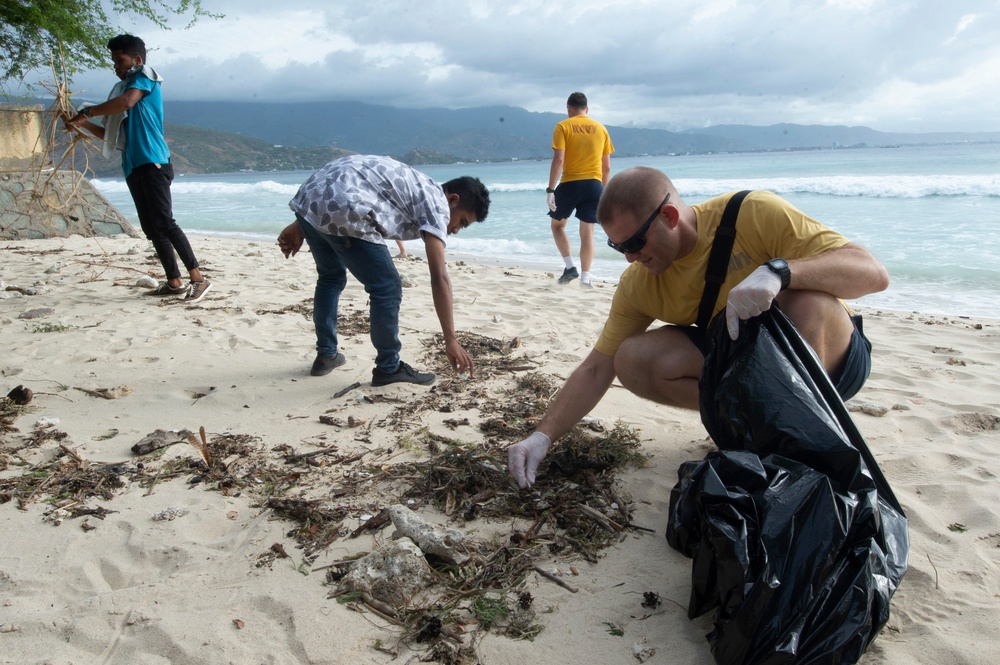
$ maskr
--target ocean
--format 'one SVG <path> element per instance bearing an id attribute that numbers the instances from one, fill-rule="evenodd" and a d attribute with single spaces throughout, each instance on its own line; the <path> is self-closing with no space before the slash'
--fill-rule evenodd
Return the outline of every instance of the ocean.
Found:
<path id="1" fill-rule="evenodd" d="M 671 177 L 685 201 L 692 204 L 732 190 L 765 188 L 787 199 L 805 213 L 870 249 L 888 268 L 892 282 L 888 291 L 856 300 L 859 306 L 935 314 L 1000 318 L 1000 144 L 953 144 L 943 145 L 747 153 L 612 158 L 612 174 L 636 164 L 658 168 Z M 489 218 L 448 239 L 448 259 L 535 269 L 560 274 L 563 266 L 551 236 L 544 193 L 549 161 L 517 161 L 500 163 L 472 163 L 418 167 L 440 183 L 460 175 L 478 176 L 491 191 L 492 203 Z M 309 172 L 268 172 L 178 176 L 172 187 L 175 217 L 187 232 L 271 241 L 293 218 L 287 205 Z M 593 269 L 594 279 L 615 282 L 626 264 L 623 257 L 606 246 L 606 237 L 598 226 L 595 232 L 596 255 Z M 92 183 L 138 227 L 131 199 L 123 179 L 99 179 Z M 578 223 L 572 218 L 567 225 L 574 251 L 578 250 Z M 420 241 L 406 243 L 419 252 Z"/>

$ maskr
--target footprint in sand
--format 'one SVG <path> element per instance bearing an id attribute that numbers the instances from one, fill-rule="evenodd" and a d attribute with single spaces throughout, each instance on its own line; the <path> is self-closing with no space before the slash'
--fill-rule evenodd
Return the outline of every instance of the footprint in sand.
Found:
<path id="1" fill-rule="evenodd" d="M 978 412 L 972 412 L 970 413 L 963 413 L 948 419 L 946 422 L 958 432 L 971 433 L 979 433 L 1000 430 L 1000 417 L 990 414 Z"/>

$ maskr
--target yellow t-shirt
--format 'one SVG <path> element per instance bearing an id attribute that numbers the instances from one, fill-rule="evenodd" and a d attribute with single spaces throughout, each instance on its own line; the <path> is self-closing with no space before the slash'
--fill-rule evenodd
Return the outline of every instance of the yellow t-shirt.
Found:
<path id="1" fill-rule="evenodd" d="M 728 193 L 692 207 L 697 215 L 698 238 L 692 253 L 674 262 L 663 274 L 654 276 L 638 263 L 631 264 L 623 273 L 613 299 L 610 313 L 595 348 L 602 353 L 613 356 L 619 346 L 627 337 L 644 332 L 654 320 L 688 327 L 696 322 L 698 309 L 704 288 L 705 271 L 715 233 L 726 204 L 734 193 Z M 721 287 L 712 316 L 725 308 L 729 291 L 758 267 L 772 258 L 792 259 L 810 257 L 848 244 L 847 238 L 807 216 L 773 193 L 755 189 L 742 202 L 736 225 L 736 235 L 725 281 Z"/>
<path id="2" fill-rule="evenodd" d="M 562 171 L 561 182 L 591 179 L 603 180 L 602 161 L 603 155 L 609 155 L 615 151 L 605 126 L 582 114 L 565 119 L 557 124 L 553 132 L 552 149 L 565 150 L 565 158 Z"/>

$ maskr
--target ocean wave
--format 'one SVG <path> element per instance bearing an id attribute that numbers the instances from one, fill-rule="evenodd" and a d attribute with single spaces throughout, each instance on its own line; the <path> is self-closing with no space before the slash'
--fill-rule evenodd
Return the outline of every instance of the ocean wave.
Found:
<path id="1" fill-rule="evenodd" d="M 723 192 L 745 189 L 764 189 L 781 195 L 798 194 L 816 194 L 839 197 L 895 198 L 906 199 L 937 197 L 977 197 L 1000 198 L 1000 174 L 981 175 L 842 175 L 787 177 L 770 177 L 739 179 L 693 178 L 678 178 L 673 181 L 685 197 L 711 197 Z M 267 180 L 243 183 L 216 181 L 175 179 L 171 190 L 176 194 L 196 196 L 232 196 L 262 194 L 277 194 L 291 198 L 298 190 L 300 183 L 290 184 Z M 544 191 L 547 183 L 540 181 L 488 182 L 488 188 L 494 193 L 527 193 Z M 119 179 L 112 180 L 96 179 L 91 182 L 103 193 L 128 192 L 126 183 Z"/>
<path id="2" fill-rule="evenodd" d="M 832 196 L 882 198 L 912 198 L 969 196 L 982 197 L 1000 197 L 1000 175 L 899 175 L 877 176 L 834 175 L 828 176 L 755 178 L 747 179 L 679 179 L 674 182 L 679 190 L 690 196 L 713 196 L 721 192 L 742 189 L 765 189 L 780 195 L 810 193 Z"/>
<path id="3" fill-rule="evenodd" d="M 723 192 L 745 189 L 763 189 L 782 195 L 808 193 L 844 197 L 897 198 L 954 197 L 964 196 L 985 197 L 1000 197 L 1000 175 L 831 175 L 827 176 L 793 177 L 773 177 L 737 179 L 681 178 L 674 179 L 675 186 L 687 197 L 711 197 Z M 515 183 L 492 183 L 487 186 L 494 192 L 535 192 L 543 190 L 547 184 L 540 182 L 519 182 Z"/>
<path id="4" fill-rule="evenodd" d="M 479 254 L 491 256 L 533 256 L 539 254 L 539 249 L 537 245 L 516 238 L 510 239 L 474 238 L 453 236 L 448 238 L 447 245 L 449 250 L 472 254 Z"/>
<path id="5" fill-rule="evenodd" d="M 171 188 L 173 195 L 184 194 L 198 196 L 234 196 L 263 193 L 274 193 L 291 198 L 296 194 L 299 188 L 300 184 L 285 184 L 270 180 L 264 180 L 246 183 L 237 183 L 213 181 L 199 181 L 175 179 L 172 183 Z M 125 180 L 113 180 L 93 179 L 92 184 L 104 194 L 129 192 Z"/>

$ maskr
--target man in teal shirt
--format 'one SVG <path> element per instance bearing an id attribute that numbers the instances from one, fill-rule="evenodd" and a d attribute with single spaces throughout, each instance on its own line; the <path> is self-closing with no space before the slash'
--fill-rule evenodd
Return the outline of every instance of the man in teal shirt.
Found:
<path id="1" fill-rule="evenodd" d="M 198 302 L 212 286 L 201 274 L 198 262 L 185 234 L 173 218 L 170 187 L 174 174 L 163 130 L 162 78 L 146 64 L 146 49 L 143 41 L 136 36 L 124 34 L 112 38 L 108 44 L 116 74 L 121 80 L 113 89 L 106 102 L 85 108 L 65 123 L 69 129 L 81 128 L 104 140 L 106 156 L 114 149 L 122 150 L 123 173 L 136 207 L 141 229 L 154 246 L 167 280 L 146 294 L 153 296 L 183 296 L 186 303 Z M 184 285 L 175 256 L 175 250 L 188 271 L 191 283 Z M 103 124 L 94 123 L 91 118 L 105 116 Z"/>

